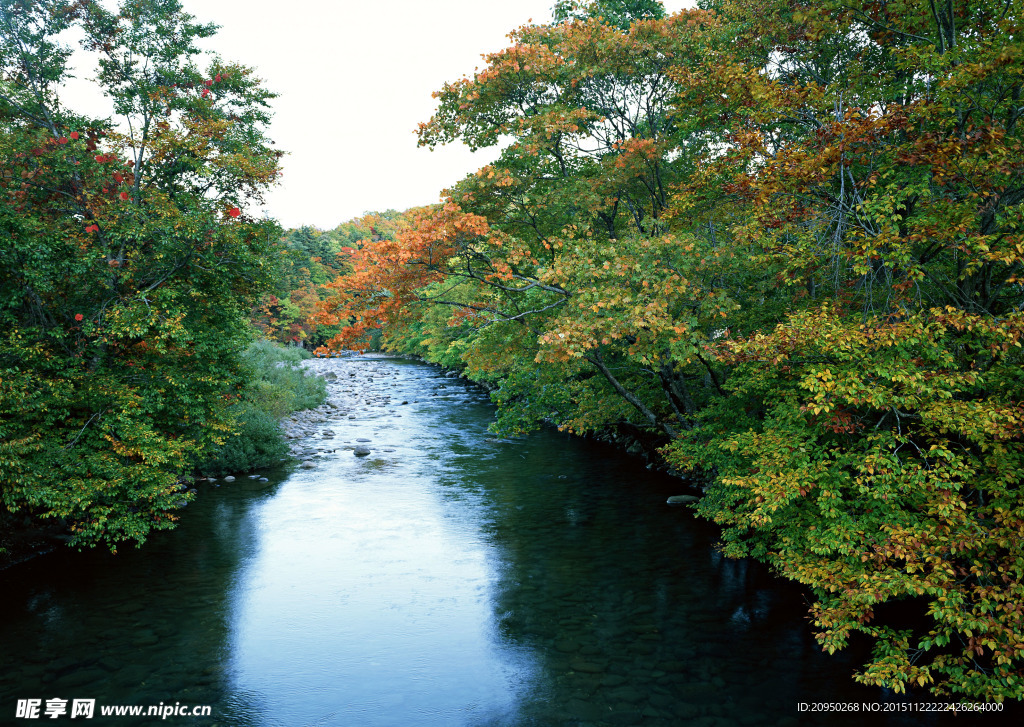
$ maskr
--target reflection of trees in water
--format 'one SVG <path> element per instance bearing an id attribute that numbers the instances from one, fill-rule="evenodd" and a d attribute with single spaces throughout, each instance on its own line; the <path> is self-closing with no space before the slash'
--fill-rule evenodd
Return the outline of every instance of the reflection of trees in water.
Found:
<path id="1" fill-rule="evenodd" d="M 645 710 L 648 719 L 679 720 L 684 711 L 731 703 L 729 714 L 765 709 L 766 699 L 788 714 L 802 689 L 821 690 L 823 684 L 842 681 L 841 689 L 850 690 L 849 665 L 836 658 L 827 663 L 816 651 L 803 619 L 806 609 L 796 588 L 773 579 L 765 568 L 751 562 L 728 560 L 715 551 L 715 529 L 682 511 L 664 506 L 665 497 L 679 488 L 679 482 L 641 469 L 640 465 L 597 444 L 542 434 L 514 444 L 497 445 L 500 453 L 492 460 L 463 461 L 462 478 L 483 484 L 484 497 L 491 505 L 489 531 L 500 579 L 491 597 L 499 641 L 508 646 L 531 648 L 543 667 L 533 714 L 540 719 L 600 718 L 604 714 Z"/>
<path id="2" fill-rule="evenodd" d="M 126 547 L 115 556 L 104 551 L 55 553 L 1 574 L 5 596 L 0 604 L 0 703 L 6 711 L 23 698 L 95 698 L 99 705 L 213 705 L 211 718 L 190 719 L 189 724 L 257 725 L 260 712 L 254 697 L 230 693 L 230 634 L 232 586 L 254 543 L 251 507 L 274 492 L 275 486 L 241 479 L 216 497 L 200 497 L 184 512 L 177 530 L 154 534 L 141 550 Z M 119 725 L 152 724 L 152 718 L 118 717 Z"/>

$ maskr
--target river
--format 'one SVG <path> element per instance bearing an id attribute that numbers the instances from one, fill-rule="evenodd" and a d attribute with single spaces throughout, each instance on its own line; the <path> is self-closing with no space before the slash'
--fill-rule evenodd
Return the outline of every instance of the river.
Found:
<path id="1" fill-rule="evenodd" d="M 359 357 L 317 362 L 337 374 L 329 393 L 341 406 L 301 444 L 312 465 L 202 486 L 175 531 L 157 534 L 139 550 L 49 554 L 0 573 L 0 724 L 199 725 L 282 727 L 687 725 L 705 727 L 865 724 L 864 708 L 914 710 L 922 705 L 852 683 L 857 654 L 823 655 L 808 630 L 805 594 L 753 563 L 726 560 L 715 551 L 716 528 L 664 503 L 680 484 L 607 447 L 548 431 L 514 441 L 496 439 L 486 431 L 494 413 L 485 393 L 426 365 L 381 357 Z M 1019 724 L 1020 709 L 966 719 L 909 711 L 872 715 L 872 725 Z M 137 705 L 162 709 L 209 706 L 209 716 L 102 717 L 100 707 Z M 44 716 L 50 699 L 95 699 L 94 719 Z M 800 712 L 800 704 L 858 704 L 856 714 Z M 15 719 L 18 700 L 40 699 L 39 719 Z"/>

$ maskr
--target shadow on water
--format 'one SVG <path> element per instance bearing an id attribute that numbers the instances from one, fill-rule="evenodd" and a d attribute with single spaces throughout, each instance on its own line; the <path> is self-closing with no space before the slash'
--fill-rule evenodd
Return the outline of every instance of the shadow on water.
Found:
<path id="1" fill-rule="evenodd" d="M 0 627 L 4 649 L 0 655 L 0 723 L 8 724 L 18 699 L 54 699 L 96 699 L 98 705 L 208 705 L 222 701 L 230 683 L 224 660 L 231 610 L 224 584 L 230 583 L 254 543 L 253 524 L 246 514 L 246 507 L 274 496 L 278 483 L 288 475 L 281 471 L 268 483 L 238 482 L 236 487 L 203 491 L 203 503 L 185 508 L 177 531 L 155 534 L 142 549 L 122 548 L 117 556 L 105 551 L 56 552 L 0 573 L 4 596 L 0 603 Z M 152 719 L 117 718 L 116 724 L 153 724 Z M 214 724 L 212 720 L 196 720 L 194 724 Z"/>
<path id="2" fill-rule="evenodd" d="M 852 683 L 860 654 L 823 655 L 810 637 L 804 593 L 753 563 L 723 559 L 714 548 L 716 530 L 685 510 L 664 505 L 679 484 L 599 444 L 545 432 L 516 441 L 494 440 L 485 430 L 494 413 L 485 395 L 426 366 L 368 357 L 318 363 L 344 374 L 329 387 L 339 409 L 328 425 L 337 435 L 316 454 L 316 469 L 275 472 L 267 484 L 241 479 L 230 486 L 207 487 L 183 513 L 180 528 L 120 554 L 66 552 L 46 556 L 0 574 L 0 723 L 32 724 L 13 718 L 17 699 L 96 698 L 97 705 L 211 705 L 210 717 L 96 718 L 92 724 L 172 724 L 268 727 L 410 725 L 594 726 L 611 725 L 864 725 L 1019 724 L 1020 707 L 969 719 L 905 712 L 872 715 L 800 712 L 798 704 L 843 703 L 905 710 L 916 705 Z M 357 438 L 372 450 L 366 458 L 352 455 Z"/>

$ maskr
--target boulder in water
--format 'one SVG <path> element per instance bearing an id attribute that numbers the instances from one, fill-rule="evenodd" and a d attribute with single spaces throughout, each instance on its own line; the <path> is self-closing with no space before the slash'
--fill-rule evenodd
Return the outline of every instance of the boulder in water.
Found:
<path id="1" fill-rule="evenodd" d="M 700 498 L 692 495 L 678 495 L 676 496 L 670 496 L 667 500 L 667 504 L 672 505 L 680 505 L 698 502 Z"/>

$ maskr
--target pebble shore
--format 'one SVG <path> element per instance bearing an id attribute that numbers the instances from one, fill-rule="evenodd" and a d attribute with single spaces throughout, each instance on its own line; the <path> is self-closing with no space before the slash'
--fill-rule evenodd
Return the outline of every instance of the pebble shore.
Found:
<path id="1" fill-rule="evenodd" d="M 289 446 L 291 455 L 300 461 L 300 467 L 311 469 L 316 467 L 317 458 L 350 450 L 355 456 L 368 456 L 376 450 L 371 439 L 359 438 L 353 441 L 337 440 L 337 433 L 329 426 L 331 422 L 384 416 L 401 417 L 401 407 L 408 405 L 410 400 L 398 398 L 393 391 L 399 385 L 390 381 L 390 372 L 381 361 L 372 357 L 346 356 L 335 358 L 317 358 L 304 360 L 301 365 L 308 372 L 326 379 L 328 399 L 318 407 L 293 413 L 281 421 L 280 426 Z"/>

